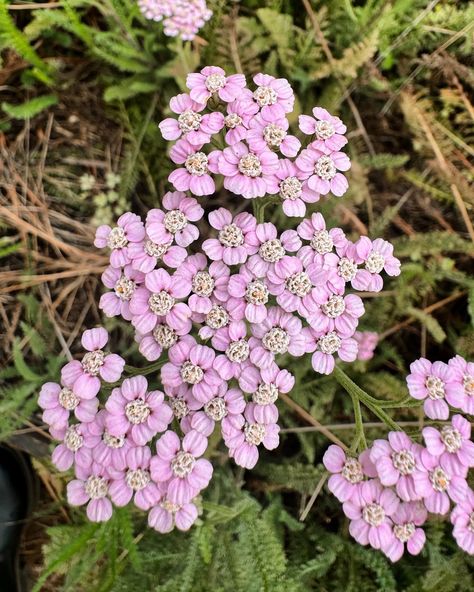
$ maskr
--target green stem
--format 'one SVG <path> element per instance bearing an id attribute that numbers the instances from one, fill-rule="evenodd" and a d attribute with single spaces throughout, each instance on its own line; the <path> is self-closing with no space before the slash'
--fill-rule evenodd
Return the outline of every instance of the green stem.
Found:
<path id="1" fill-rule="evenodd" d="M 152 373 L 161 369 L 163 365 L 167 362 L 167 359 L 162 359 L 158 361 L 145 367 L 139 368 L 131 366 L 126 365 L 125 370 L 128 374 L 132 376 L 139 375 L 147 375 Z"/>
<path id="2" fill-rule="evenodd" d="M 375 415 L 389 427 L 393 430 L 398 431 L 402 431 L 400 427 L 380 406 L 382 402 L 371 396 L 363 390 L 350 379 L 340 367 L 336 366 L 334 373 L 336 379 L 339 383 L 348 393 L 353 399 L 355 398 L 362 403 Z"/>
<path id="3" fill-rule="evenodd" d="M 361 410 L 360 403 L 359 399 L 351 392 L 348 393 L 351 397 L 353 405 L 355 422 L 356 430 L 356 442 L 357 440 L 356 449 L 360 443 L 363 450 L 367 449 L 367 442 L 365 436 L 364 428 Z"/>

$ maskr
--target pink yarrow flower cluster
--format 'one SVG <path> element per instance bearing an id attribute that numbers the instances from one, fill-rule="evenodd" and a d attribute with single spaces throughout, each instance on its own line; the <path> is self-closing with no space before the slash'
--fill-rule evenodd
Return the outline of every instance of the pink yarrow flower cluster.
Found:
<path id="1" fill-rule="evenodd" d="M 172 37 L 180 36 L 184 41 L 194 39 L 197 33 L 212 16 L 212 11 L 208 9 L 205 0 L 138 0 L 139 9 L 146 18 L 155 21 L 163 21 L 165 35 Z"/>

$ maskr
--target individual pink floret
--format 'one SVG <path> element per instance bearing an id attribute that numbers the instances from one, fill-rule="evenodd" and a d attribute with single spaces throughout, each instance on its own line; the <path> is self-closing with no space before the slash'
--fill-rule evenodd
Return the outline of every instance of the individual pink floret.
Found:
<path id="1" fill-rule="evenodd" d="M 326 109 L 320 107 L 316 107 L 312 109 L 313 117 L 302 115 L 299 116 L 299 127 L 302 132 L 308 135 L 315 135 L 315 140 L 312 144 L 313 147 L 322 151 L 339 152 L 341 148 L 347 144 L 347 139 L 344 135 L 347 129 L 340 118 L 331 115 Z"/>
<path id="2" fill-rule="evenodd" d="M 297 167 L 295 163 L 288 159 L 280 159 L 278 168 L 272 176 L 267 179 L 267 189 L 268 193 L 273 195 L 278 194 L 282 202 L 282 209 L 287 216 L 296 217 L 303 217 L 306 213 L 306 203 L 314 203 L 320 200 L 320 194 L 309 188 L 307 180 L 307 175 Z"/>
<path id="3" fill-rule="evenodd" d="M 400 501 L 394 492 L 390 489 L 383 487 L 378 479 L 372 479 L 361 484 L 356 494 L 343 504 L 344 513 L 350 519 L 349 532 L 360 545 L 370 545 L 375 549 L 379 549 L 385 552 L 393 543 L 392 522 L 391 518 L 398 508 Z"/>
<path id="4" fill-rule="evenodd" d="M 297 312 L 306 318 L 319 307 L 317 302 L 328 293 L 327 284 L 327 271 L 314 264 L 305 267 L 300 259 L 295 256 L 284 256 L 268 272 L 268 285 L 270 293 L 276 296 L 277 302 L 286 312 Z"/>
<path id="5" fill-rule="evenodd" d="M 207 448 L 208 441 L 203 435 L 193 429 L 185 435 L 182 442 L 174 431 L 168 431 L 157 441 L 156 448 L 157 454 L 151 460 L 150 466 L 152 479 L 158 483 L 168 482 L 168 488 L 167 497 L 172 503 L 182 505 L 190 502 L 203 489 L 207 487 L 212 476 L 213 468 L 210 462 L 206 459 L 200 458 Z"/>
<path id="6" fill-rule="evenodd" d="M 300 223 L 297 228 L 297 232 L 300 238 L 310 243 L 301 248 L 298 252 L 298 256 L 306 266 L 312 263 L 317 263 L 324 266 L 326 260 L 325 256 L 333 253 L 335 248 L 340 248 L 344 246 L 347 240 L 342 229 L 338 228 L 327 229 L 326 221 L 320 212 L 311 214 L 311 218 L 307 218 Z"/>
<path id="7" fill-rule="evenodd" d="M 206 404 L 214 395 L 222 380 L 214 367 L 215 353 L 212 348 L 197 344 L 194 338 L 190 336 L 184 336 L 177 344 L 171 347 L 168 353 L 169 362 L 165 364 L 161 370 L 161 380 L 166 390 L 179 387 L 183 383 L 187 385 L 194 398 Z"/>
<path id="8" fill-rule="evenodd" d="M 358 352 L 357 359 L 363 361 L 367 361 L 373 358 L 375 349 L 378 343 L 379 339 L 379 335 L 377 332 L 363 331 L 356 331 L 352 337 L 357 341 L 358 345 Z"/>
<path id="9" fill-rule="evenodd" d="M 423 450 L 421 454 L 421 466 L 424 470 L 417 471 L 413 475 L 416 492 L 423 500 L 427 510 L 434 514 L 446 515 L 449 511 L 450 505 L 450 499 L 457 503 L 463 500 L 468 490 L 468 486 L 465 478 L 468 470 L 467 466 L 461 475 L 453 473 L 445 462 L 438 457 L 431 454 L 427 450 Z"/>
<path id="10" fill-rule="evenodd" d="M 250 346 L 247 337 L 247 328 L 244 321 L 236 321 L 229 325 L 218 330 L 212 338 L 212 345 L 216 350 L 226 352 L 217 356 L 215 360 L 214 367 L 224 381 L 233 378 L 239 378 L 245 363 L 248 359 L 250 354 Z"/>
<path id="11" fill-rule="evenodd" d="M 130 212 L 126 212 L 119 217 L 117 221 L 117 226 L 113 228 L 107 225 L 102 225 L 97 228 L 94 243 L 97 248 L 109 247 L 110 251 L 110 262 L 113 267 L 120 268 L 130 263 L 131 261 L 128 250 L 130 244 L 142 241 L 145 235 L 144 225 L 139 216 Z"/>
<path id="12" fill-rule="evenodd" d="M 283 258 L 289 252 L 296 252 L 301 246 L 301 242 L 295 230 L 285 230 L 278 239 L 278 230 L 273 223 L 262 223 L 257 225 L 254 231 L 255 238 L 252 238 L 252 244 L 257 244 L 258 248 L 257 252 L 249 257 L 247 264 L 248 269 L 258 278 L 265 278 L 269 269 L 273 269 L 275 263 Z"/>
<path id="13" fill-rule="evenodd" d="M 133 499 L 135 506 L 142 510 L 147 511 L 157 503 L 160 498 L 160 492 L 156 484 L 151 478 L 150 471 L 151 451 L 148 446 L 138 446 L 132 448 L 127 452 L 126 459 L 126 466 L 122 469 L 109 468 L 109 473 L 111 480 L 109 487 L 109 494 L 114 504 L 118 507 L 124 507 Z"/>
<path id="14" fill-rule="evenodd" d="M 125 432 L 119 436 L 114 436 L 107 431 L 106 420 L 108 413 L 107 409 L 103 409 L 98 412 L 94 421 L 87 425 L 87 437 L 85 438 L 84 445 L 91 450 L 94 461 L 106 467 L 112 467 L 116 469 L 123 469 L 126 465 L 126 455 L 129 450 L 136 445 Z"/>
<path id="15" fill-rule="evenodd" d="M 238 143 L 226 148 L 217 156 L 217 164 L 218 172 L 224 176 L 224 187 L 229 190 L 238 195 L 242 195 L 245 199 L 251 199 L 265 196 L 269 191 L 267 182 L 271 176 L 275 174 L 278 169 L 278 155 L 266 148 L 257 153 L 251 150 L 242 142 Z"/>
<path id="16" fill-rule="evenodd" d="M 439 457 L 441 463 L 448 468 L 451 473 L 456 474 L 463 474 L 466 468 L 474 467 L 474 442 L 471 441 L 471 423 L 461 415 L 457 414 L 452 417 L 451 424 L 445 425 L 439 429 L 429 426 L 424 428 L 422 432 L 425 442 L 427 450 L 433 455 Z"/>
<path id="17" fill-rule="evenodd" d="M 38 400 L 39 406 L 44 410 L 42 417 L 43 421 L 54 429 L 63 430 L 67 428 L 71 412 L 81 422 L 87 423 L 93 421 L 97 413 L 99 405 L 99 401 L 97 397 L 90 399 L 82 399 L 73 393 L 72 388 L 51 382 L 47 382 L 41 388 Z"/>
<path id="18" fill-rule="evenodd" d="M 418 471 L 423 470 L 421 467 L 421 452 L 423 449 L 419 444 L 415 443 L 403 432 L 390 432 L 388 436 L 388 440 L 379 439 L 374 442 L 371 450 L 370 457 L 376 468 L 379 479 L 384 486 L 395 486 L 397 494 L 404 502 L 419 500 L 420 496 L 417 492 L 415 488 L 414 474 Z"/>
<path id="19" fill-rule="evenodd" d="M 148 212 L 146 222 L 146 231 L 151 240 L 158 244 L 166 244 L 173 240 L 181 247 L 187 247 L 199 237 L 199 231 L 196 225 L 192 224 L 202 218 L 204 211 L 195 198 L 188 197 L 182 192 L 177 191 L 166 193 L 162 201 L 163 208 L 167 211 L 157 209 L 153 209 Z"/>
<path id="20" fill-rule="evenodd" d="M 256 407 L 254 403 L 248 403 L 243 415 L 234 416 L 225 427 L 223 425 L 223 435 L 226 446 L 229 448 L 229 456 L 235 460 L 236 464 L 245 468 L 250 469 L 254 468 L 258 460 L 259 455 L 258 448 L 261 444 L 268 450 L 273 450 L 279 446 L 279 434 L 280 428 L 278 424 L 274 422 L 266 423 L 261 423 L 257 421 L 254 411 Z"/>
<path id="21" fill-rule="evenodd" d="M 453 407 L 458 408 L 470 415 L 474 415 L 474 363 L 468 362 L 461 356 L 457 355 L 447 363 L 453 374 L 454 382 L 450 384 L 448 390 L 451 392 L 455 388 L 459 393 L 455 400 L 452 396 L 450 403 Z"/>
<path id="22" fill-rule="evenodd" d="M 286 312 L 277 305 L 268 309 L 268 313 L 263 321 L 251 325 L 252 337 L 249 342 L 251 350 L 250 359 L 258 368 L 268 368 L 272 366 L 276 356 L 288 353 L 292 356 L 299 357 L 303 355 L 306 351 L 306 338 L 304 333 L 302 333 L 302 322 L 298 317 L 290 313 Z"/>
<path id="23" fill-rule="evenodd" d="M 121 316 L 125 320 L 130 321 L 132 317 L 129 306 L 130 301 L 138 285 L 142 284 L 145 277 L 143 273 L 135 269 L 130 264 L 122 268 L 107 267 L 101 277 L 102 283 L 108 288 L 113 291 L 102 294 L 99 303 L 99 307 L 107 317 Z"/>
<path id="24" fill-rule="evenodd" d="M 279 151 L 286 157 L 292 157 L 296 156 L 300 149 L 301 143 L 295 136 L 288 134 L 289 123 L 286 118 L 276 118 L 270 114 L 265 115 L 262 113 L 252 118 L 249 123 L 249 129 L 246 139 L 251 151 L 258 154 L 268 149 L 272 150 Z"/>
<path id="25" fill-rule="evenodd" d="M 393 256 L 393 245 L 388 242 L 380 238 L 372 241 L 367 237 L 361 237 L 355 245 L 356 251 L 359 261 L 364 263 L 364 269 L 359 269 L 356 273 L 351 285 L 357 290 L 379 292 L 383 287 L 383 281 L 380 274 L 383 270 L 391 277 L 400 275 L 400 262 L 397 258 Z"/>
<path id="26" fill-rule="evenodd" d="M 215 161 L 219 154 L 217 151 L 208 155 L 198 149 L 184 139 L 177 141 L 170 151 L 170 158 L 175 163 L 184 165 L 184 167 L 173 170 L 168 177 L 169 182 L 173 184 L 176 190 L 181 191 L 189 191 L 198 196 L 209 195 L 214 193 L 215 189 L 215 183 L 209 172 L 218 172 Z"/>
<path id="27" fill-rule="evenodd" d="M 187 531 L 194 523 L 198 517 L 198 510 L 196 506 L 192 501 L 184 504 L 177 504 L 170 501 L 167 496 L 167 484 L 162 483 L 158 483 L 158 489 L 160 493 L 160 498 L 157 504 L 150 511 L 148 517 L 148 526 L 163 534 L 171 532 L 175 527 L 181 531 Z"/>
<path id="28" fill-rule="evenodd" d="M 177 330 L 170 327 L 163 318 L 159 318 L 157 323 L 152 331 L 145 334 L 136 333 L 135 340 L 139 345 L 139 352 L 149 361 L 155 361 L 159 359 L 163 351 L 168 349 L 178 342 L 181 337 L 188 334 L 191 328 L 190 324 L 184 325 L 181 329 Z"/>
<path id="29" fill-rule="evenodd" d="M 254 409 L 254 413 L 257 417 L 259 414 L 257 406 L 262 406 L 273 405 L 277 400 L 280 393 L 288 394 L 294 386 L 295 382 L 294 376 L 285 369 L 280 369 L 275 363 L 268 368 L 260 369 L 249 362 L 239 378 L 239 385 L 242 390 L 252 396 L 252 401 L 257 405 Z"/>
<path id="30" fill-rule="evenodd" d="M 220 208 L 209 213 L 208 217 L 210 225 L 218 231 L 218 238 L 211 238 L 204 241 L 202 247 L 207 256 L 214 261 L 222 261 L 227 265 L 235 265 L 245 263 L 248 257 L 257 252 L 258 248 L 255 236 L 256 220 L 254 216 L 246 212 L 243 212 L 233 217 L 230 211 L 224 208 Z"/>
<path id="31" fill-rule="evenodd" d="M 471 555 L 474 555 L 474 492 L 470 489 L 468 489 L 464 498 L 458 502 L 451 513 L 450 519 L 452 524 L 454 525 L 453 531 L 453 535 L 459 547 Z"/>
<path id="32" fill-rule="evenodd" d="M 230 299 L 224 302 L 213 301 L 210 311 L 204 315 L 193 315 L 193 321 L 200 323 L 202 325 L 199 330 L 199 337 L 202 339 L 207 339 L 211 338 L 222 329 L 237 321 L 242 319 L 241 311 L 229 308 Z"/>
<path id="33" fill-rule="evenodd" d="M 214 261 L 208 268 L 208 261 L 205 255 L 201 253 L 194 254 L 196 255 L 189 256 L 176 272 L 177 276 L 183 277 L 186 282 L 191 283 L 192 289 L 192 293 L 188 300 L 188 305 L 193 313 L 208 314 L 213 305 L 213 299 L 223 303 L 227 300 L 228 296 L 227 288 L 230 274 L 229 268 L 222 261 Z"/>
<path id="34" fill-rule="evenodd" d="M 224 125 L 227 130 L 225 137 L 225 142 L 231 146 L 246 139 L 250 121 L 259 109 L 257 104 L 253 102 L 251 94 L 249 90 L 250 97 L 236 100 L 227 105 L 227 114 L 224 119 Z"/>
<path id="35" fill-rule="evenodd" d="M 281 118 L 293 110 L 295 100 L 293 90 L 287 79 L 282 78 L 278 79 L 270 75 L 259 73 L 252 78 L 257 87 L 253 94 L 253 98 L 261 110 L 262 115 L 268 117 Z"/>
<path id="36" fill-rule="evenodd" d="M 205 109 L 205 105 L 193 101 L 189 95 L 184 93 L 173 97 L 170 101 L 170 107 L 172 111 L 178 115 L 178 118 L 167 118 L 161 121 L 159 125 L 162 135 L 164 139 L 174 141 L 183 136 L 190 144 L 201 147 L 206 143 L 210 142 L 211 136 L 219 132 L 224 127 L 224 117 L 222 113 L 218 112 L 214 112 L 202 115 L 201 112 Z"/>
<path id="37" fill-rule="evenodd" d="M 239 320 L 245 318 L 251 323 L 261 323 L 267 316 L 267 305 L 269 298 L 269 292 L 264 278 L 258 279 L 245 265 L 241 266 L 238 274 L 234 274 L 230 276 L 228 284 L 228 293 L 230 296 L 229 308 L 235 310 L 236 315 Z"/>
<path id="38" fill-rule="evenodd" d="M 319 300 L 320 308 L 317 309 L 308 316 L 308 322 L 315 331 L 326 333 L 334 330 L 340 337 L 352 337 L 358 324 L 360 317 L 364 314 L 365 310 L 363 302 L 361 298 L 354 294 L 343 296 L 336 294 L 326 296 Z"/>
<path id="39" fill-rule="evenodd" d="M 357 497 L 360 485 L 366 477 L 376 477 L 377 473 L 373 464 L 370 459 L 370 451 L 366 450 L 360 454 L 358 458 L 347 456 L 341 447 L 333 444 L 328 447 L 323 457 L 323 463 L 325 467 L 331 474 L 328 481 L 328 487 L 331 492 L 342 503 Z"/>
<path id="40" fill-rule="evenodd" d="M 54 437 L 62 440 L 62 443 L 55 447 L 52 454 L 52 461 L 55 467 L 60 471 L 68 471 L 73 465 L 77 466 L 88 467 L 92 464 L 92 457 L 90 449 L 84 444 L 87 437 L 87 424 L 75 424 L 61 430 L 52 429 Z"/>
<path id="41" fill-rule="evenodd" d="M 106 428 L 111 435 L 119 437 L 128 433 L 137 446 L 143 446 L 159 433 L 165 431 L 172 420 L 173 414 L 171 409 L 164 401 L 164 394 L 160 391 L 148 391 L 148 380 L 143 376 L 135 376 L 123 381 L 121 387 L 114 389 L 108 399 L 105 406 L 108 412 L 106 419 Z"/>
<path id="42" fill-rule="evenodd" d="M 81 475 L 81 478 L 75 479 L 68 483 L 67 488 L 67 497 L 69 505 L 78 506 L 87 505 L 86 513 L 89 520 L 93 522 L 100 522 L 107 521 L 112 517 L 113 509 L 112 504 L 109 498 L 109 485 L 110 481 L 106 468 L 96 463 L 94 463 L 90 468 Z"/>
<path id="43" fill-rule="evenodd" d="M 159 262 L 163 262 L 167 267 L 174 268 L 178 268 L 187 257 L 187 250 L 177 245 L 173 245 L 171 240 L 164 244 L 155 243 L 147 234 L 144 240 L 138 243 L 130 244 L 128 251 L 132 267 L 144 273 L 148 273 L 156 268 Z"/>
<path id="44" fill-rule="evenodd" d="M 415 556 L 419 554 L 423 548 L 426 541 L 426 536 L 424 530 L 420 527 L 426 522 L 428 514 L 422 503 L 417 502 L 401 503 L 396 511 L 391 517 L 393 522 L 392 531 L 394 536 L 390 546 L 383 551 L 392 562 L 398 561 L 403 555 L 405 547 L 409 554 Z"/>
<path id="45" fill-rule="evenodd" d="M 198 73 L 187 74 L 186 85 L 190 90 L 190 98 L 202 104 L 206 104 L 210 97 L 216 93 L 221 100 L 228 103 L 237 99 L 246 85 L 246 80 L 244 74 L 237 74 L 226 76 L 225 72 L 222 68 L 213 66 L 207 66 Z"/>
<path id="46" fill-rule="evenodd" d="M 423 357 L 410 364 L 410 373 L 406 379 L 409 392 L 413 398 L 424 401 L 423 409 L 426 415 L 432 419 L 446 420 L 449 416 L 449 408 L 448 403 L 458 408 L 462 401 L 462 396 L 456 386 L 455 381 L 455 377 L 451 368 L 446 364 L 440 361 L 432 363 Z"/>
<path id="47" fill-rule="evenodd" d="M 215 426 L 217 422 L 222 422 L 222 428 L 224 432 L 227 424 L 232 421 L 232 417 L 243 413 L 246 406 L 246 402 L 242 392 L 236 388 L 229 389 L 226 383 L 223 381 L 216 391 L 214 397 L 206 402 L 202 410 L 198 410 L 190 415 L 189 428 L 184 431 L 193 429 L 208 437 L 213 433 Z"/>
<path id="48" fill-rule="evenodd" d="M 176 275 L 171 276 L 165 269 L 158 269 L 146 274 L 145 287 L 139 287 L 135 292 L 130 302 L 130 309 L 132 313 L 132 323 L 139 333 L 144 334 L 154 330 L 161 317 L 165 319 L 168 326 L 178 331 L 184 329 L 191 324 L 190 320 L 191 312 L 187 304 L 176 300 L 186 297 L 191 289 L 191 285 Z"/>
<path id="49" fill-rule="evenodd" d="M 304 173 L 305 177 L 308 181 L 309 188 L 319 194 L 326 195 L 330 192 L 338 197 L 344 195 L 348 188 L 348 182 L 346 178 L 340 171 L 344 172 L 350 169 L 351 165 L 349 157 L 343 152 L 332 152 L 328 154 L 311 146 L 301 151 L 295 162 L 297 167 Z"/>
<path id="50" fill-rule="evenodd" d="M 84 331 L 81 340 L 82 345 L 87 351 L 81 361 L 74 360 L 66 364 L 61 371 L 61 379 L 64 384 L 69 384 L 75 395 L 82 399 L 92 399 L 98 394 L 101 384 L 101 379 L 106 382 L 111 383 L 116 382 L 120 378 L 125 364 L 125 360 L 116 354 L 107 354 L 103 350 L 108 341 L 108 333 L 104 328 L 100 327 Z"/>
<path id="51" fill-rule="evenodd" d="M 307 343 L 307 352 L 314 352 L 312 358 L 312 366 L 315 371 L 327 375 L 333 372 L 335 365 L 335 361 L 334 356 L 337 355 L 342 361 L 351 362 L 357 358 L 357 342 L 352 338 L 347 338 L 339 336 L 335 331 L 331 331 L 322 335 L 310 328 L 306 328 L 302 330 L 306 333 Z"/>

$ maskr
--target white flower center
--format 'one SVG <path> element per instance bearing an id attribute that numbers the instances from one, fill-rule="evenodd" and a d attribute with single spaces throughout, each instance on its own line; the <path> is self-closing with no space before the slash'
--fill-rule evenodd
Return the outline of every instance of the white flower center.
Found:
<path id="1" fill-rule="evenodd" d="M 107 495 L 108 491 L 108 485 L 107 481 L 104 477 L 98 476 L 89 476 L 84 486 L 86 492 L 90 499 L 99 499 L 103 498 Z"/>
<path id="2" fill-rule="evenodd" d="M 433 400 L 443 399 L 445 395 L 445 388 L 443 380 L 441 378 L 431 375 L 426 378 L 425 382 L 425 386 L 428 392 L 429 398 Z"/>
<path id="3" fill-rule="evenodd" d="M 327 230 L 320 230 L 314 232 L 313 236 L 310 242 L 310 246 L 319 254 L 323 255 L 331 252 L 333 248 L 334 244 L 332 238 Z"/>
<path id="4" fill-rule="evenodd" d="M 324 140 L 328 139 L 334 135 L 335 131 L 333 124 L 327 121 L 317 121 L 315 125 L 315 134 L 318 140 Z"/>
<path id="5" fill-rule="evenodd" d="M 344 298 L 338 295 L 332 295 L 328 301 L 321 306 L 321 309 L 324 314 L 330 318 L 336 318 L 340 316 L 344 313 L 346 308 Z"/>
<path id="6" fill-rule="evenodd" d="M 135 290 L 136 286 L 135 282 L 123 275 L 122 275 L 115 285 L 114 290 L 119 299 L 123 301 L 130 301 L 132 297 Z"/>
<path id="7" fill-rule="evenodd" d="M 351 281 L 355 276 L 357 272 L 357 264 L 351 259 L 344 257 L 338 262 L 338 272 L 339 276 L 343 278 L 347 282 Z"/>
<path id="8" fill-rule="evenodd" d="M 331 355 L 337 352 L 341 346 L 342 341 L 335 331 L 332 331 L 321 337 L 318 341 L 318 347 L 322 353 Z"/>
<path id="9" fill-rule="evenodd" d="M 64 386 L 59 393 L 59 402 L 62 407 L 67 410 L 70 411 L 74 410 L 79 405 L 80 399 L 74 394 L 72 390 Z"/>
<path id="10" fill-rule="evenodd" d="M 314 173 L 324 180 L 332 180 L 335 176 L 337 172 L 336 166 L 332 160 L 329 156 L 323 155 L 316 161 L 314 169 Z"/>
<path id="11" fill-rule="evenodd" d="M 205 83 L 207 89 L 210 93 L 214 93 L 223 88 L 226 84 L 226 80 L 225 76 L 217 73 L 207 76 Z"/>
<path id="12" fill-rule="evenodd" d="M 232 341 L 227 348 L 225 353 L 229 360 L 236 363 L 241 363 L 245 361 L 249 357 L 250 350 L 248 342 L 244 338 L 236 341 Z"/>
<path id="13" fill-rule="evenodd" d="M 185 400 L 181 398 L 172 397 L 168 400 L 172 409 L 174 416 L 179 420 L 183 419 L 189 412 L 189 408 Z"/>
<path id="14" fill-rule="evenodd" d="M 151 479 L 149 471 L 144 469 L 129 469 L 125 476 L 125 480 L 127 484 L 131 489 L 135 491 L 139 491 L 143 489 L 150 483 Z"/>
<path id="15" fill-rule="evenodd" d="M 442 468 L 438 466 L 434 470 L 429 472 L 429 478 L 431 482 L 433 489 L 438 492 L 442 492 L 446 491 L 449 486 L 450 482 L 450 478 Z"/>
<path id="16" fill-rule="evenodd" d="M 266 405 L 274 403 L 278 399 L 279 393 L 278 387 L 272 383 L 268 384 L 264 383 L 260 383 L 256 391 L 252 395 L 252 400 L 255 404 L 260 405 Z"/>
<path id="17" fill-rule="evenodd" d="M 280 127 L 273 123 L 266 125 L 263 131 L 263 136 L 268 146 L 274 148 L 278 148 L 287 135 L 287 132 Z"/>
<path id="18" fill-rule="evenodd" d="M 383 522 L 385 518 L 385 512 L 383 508 L 380 504 L 376 503 L 370 503 L 363 508 L 362 512 L 362 516 L 365 521 L 370 525 L 376 527 L 380 526 Z"/>
<path id="19" fill-rule="evenodd" d="M 166 253 L 172 241 L 165 244 L 157 244 L 149 239 L 145 242 L 144 249 L 145 253 L 150 256 L 159 259 Z"/>
<path id="20" fill-rule="evenodd" d="M 272 88 L 268 86 L 260 86 L 254 91 L 253 96 L 258 105 L 261 107 L 272 105 L 276 103 L 278 99 L 276 92 Z"/>
<path id="21" fill-rule="evenodd" d="M 312 288 L 312 284 L 310 278 L 306 272 L 297 272 L 286 279 L 285 283 L 287 288 L 289 292 L 301 298 L 305 296 L 310 292 Z"/>
<path id="22" fill-rule="evenodd" d="M 125 232 L 123 228 L 118 226 L 110 230 L 107 240 L 107 246 L 111 249 L 117 249 L 126 247 L 128 244 L 128 240 L 126 236 Z"/>
<path id="23" fill-rule="evenodd" d="M 244 427 L 244 432 L 245 440 L 250 444 L 257 446 L 261 444 L 265 436 L 266 429 L 264 424 L 254 423 L 246 423 Z"/>
<path id="24" fill-rule="evenodd" d="M 285 254 L 285 250 L 282 245 L 279 239 L 270 239 L 261 244 L 259 250 L 259 254 L 262 259 L 266 262 L 270 263 L 274 263 L 280 260 Z"/>
<path id="25" fill-rule="evenodd" d="M 290 337 L 287 332 L 279 327 L 274 327 L 265 334 L 262 339 L 262 343 L 265 348 L 274 354 L 282 354 L 287 353 L 290 342 Z"/>
<path id="26" fill-rule="evenodd" d="M 280 182 L 279 187 L 279 194 L 282 200 L 295 200 L 301 197 L 302 193 L 302 182 L 298 178 L 294 176 L 290 176 Z"/>
<path id="27" fill-rule="evenodd" d="M 249 282 L 246 287 L 245 298 L 247 302 L 257 305 L 264 305 L 268 302 L 269 296 L 268 288 L 266 286 L 263 280 L 259 279 L 256 279 Z"/>
<path id="28" fill-rule="evenodd" d="M 227 411 L 226 404 L 223 398 L 219 397 L 215 397 L 205 404 L 204 409 L 207 416 L 211 419 L 215 421 L 219 421 L 223 419 L 227 415 Z"/>
<path id="29" fill-rule="evenodd" d="M 393 525 L 393 531 L 394 535 L 403 543 L 405 543 L 412 537 L 414 533 L 416 528 L 414 522 L 410 522 L 400 525 Z"/>
<path id="30" fill-rule="evenodd" d="M 148 302 L 150 310 L 155 314 L 159 316 L 164 316 L 169 313 L 175 304 L 175 300 L 168 292 L 164 291 L 160 291 L 159 293 L 153 293 L 149 298 Z"/>
<path id="31" fill-rule="evenodd" d="M 250 153 L 248 153 L 240 159 L 238 166 L 239 171 L 244 175 L 248 177 L 254 178 L 259 177 L 262 173 L 262 169 L 261 162 L 257 155 Z"/>
<path id="32" fill-rule="evenodd" d="M 105 430 L 102 436 L 102 440 L 107 447 L 114 449 L 119 449 L 123 447 L 125 443 L 125 435 L 119 436 L 114 436 L 110 434 Z"/>
<path id="33" fill-rule="evenodd" d="M 165 324 L 157 324 L 153 330 L 152 334 L 156 342 L 164 349 L 168 349 L 172 346 L 178 341 L 178 337 L 174 329 Z"/>
<path id="34" fill-rule="evenodd" d="M 212 329 L 216 330 L 221 328 L 227 325 L 229 321 L 229 316 L 226 310 L 222 306 L 218 305 L 214 305 L 206 316 L 206 324 Z"/>
<path id="35" fill-rule="evenodd" d="M 371 273 L 379 273 L 383 270 L 385 263 L 385 258 L 380 253 L 373 251 L 368 257 L 365 263 L 366 269 Z"/>
<path id="36" fill-rule="evenodd" d="M 244 235 L 242 230 L 236 224 L 232 223 L 225 226 L 219 231 L 218 238 L 220 242 L 223 246 L 230 247 L 237 247 L 243 245 L 244 241 Z"/>
<path id="37" fill-rule="evenodd" d="M 87 352 L 83 357 L 81 362 L 84 372 L 92 376 L 98 376 L 100 367 L 103 366 L 105 358 L 105 353 L 101 350 L 94 350 L 96 351 Z"/>
<path id="38" fill-rule="evenodd" d="M 201 176 L 208 173 L 208 157 L 202 152 L 197 152 L 188 156 L 185 162 L 185 167 L 190 174 L 198 176 Z"/>
<path id="39" fill-rule="evenodd" d="M 229 129 L 234 129 L 240 125 L 241 125 L 243 120 L 240 116 L 235 113 L 230 113 L 232 114 L 227 115 L 224 119 L 225 126 Z"/>
<path id="40" fill-rule="evenodd" d="M 178 125 L 180 129 L 183 133 L 187 133 L 193 131 L 197 131 L 199 128 L 202 120 L 202 116 L 198 113 L 191 110 L 187 110 L 179 115 L 178 120 Z"/>
<path id="41" fill-rule="evenodd" d="M 458 430 L 450 426 L 444 426 L 441 430 L 441 437 L 444 443 L 446 448 L 449 453 L 455 453 L 461 448 L 462 444 L 462 436 Z"/>
<path id="42" fill-rule="evenodd" d="M 416 463 L 415 458 L 412 452 L 405 449 L 398 452 L 394 452 L 391 456 L 394 467 L 403 475 L 408 475 L 412 474 L 415 469 Z"/>
<path id="43" fill-rule="evenodd" d="M 176 455 L 171 462 L 171 468 L 173 473 L 176 477 L 183 478 L 187 476 L 193 470 L 196 460 L 194 456 L 187 452 L 183 451 L 179 451 Z"/>
<path id="44" fill-rule="evenodd" d="M 467 374 L 463 376 L 463 384 L 465 391 L 468 396 L 474 396 L 474 376 Z"/>
<path id="45" fill-rule="evenodd" d="M 184 229 L 187 225 L 188 221 L 184 213 L 177 209 L 168 211 L 165 215 L 163 222 L 166 230 L 172 234 L 174 234 Z"/>
<path id="46" fill-rule="evenodd" d="M 181 508 L 183 506 L 181 506 L 170 501 L 166 499 L 162 501 L 161 501 L 159 505 L 163 509 L 167 512 L 174 514 L 178 512 Z"/>
<path id="47" fill-rule="evenodd" d="M 77 424 L 72 426 L 68 427 L 64 438 L 64 443 L 67 448 L 72 452 L 76 452 L 82 447 L 84 440 L 83 436 L 79 433 Z"/>
<path id="48" fill-rule="evenodd" d="M 142 399 L 137 399 L 127 403 L 125 407 L 125 414 L 130 423 L 134 425 L 138 425 L 145 422 L 148 418 L 151 412 L 151 410 L 147 402 Z"/>
<path id="49" fill-rule="evenodd" d="M 211 276 L 207 271 L 199 271 L 193 276 L 192 283 L 192 289 L 195 294 L 205 297 L 209 297 L 212 293 L 214 289 L 215 284 L 214 280 Z"/>
<path id="50" fill-rule="evenodd" d="M 187 383 L 192 385 L 200 383 L 203 379 L 204 375 L 202 368 L 196 365 L 189 361 L 185 361 L 182 365 L 180 370 L 180 374 L 183 381 Z"/>
<path id="51" fill-rule="evenodd" d="M 345 462 L 341 473 L 344 478 L 352 484 L 356 484 L 362 481 L 364 477 L 362 466 L 360 462 L 357 459 L 349 457 Z"/>

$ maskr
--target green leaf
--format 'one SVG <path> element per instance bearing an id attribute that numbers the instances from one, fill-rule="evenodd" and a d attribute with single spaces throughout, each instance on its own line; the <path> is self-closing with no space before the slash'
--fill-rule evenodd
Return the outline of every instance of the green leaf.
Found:
<path id="1" fill-rule="evenodd" d="M 446 337 L 446 333 L 438 322 L 434 317 L 427 313 L 419 309 L 410 306 L 407 310 L 408 313 L 418 319 L 426 328 L 435 340 L 439 343 L 443 342 Z"/>
<path id="2" fill-rule="evenodd" d="M 46 109 L 57 104 L 58 98 L 54 95 L 42 95 L 44 96 L 37 97 L 19 105 L 14 105 L 6 102 L 2 102 L 2 109 L 6 114 L 15 119 L 28 119 L 34 117 Z"/>

